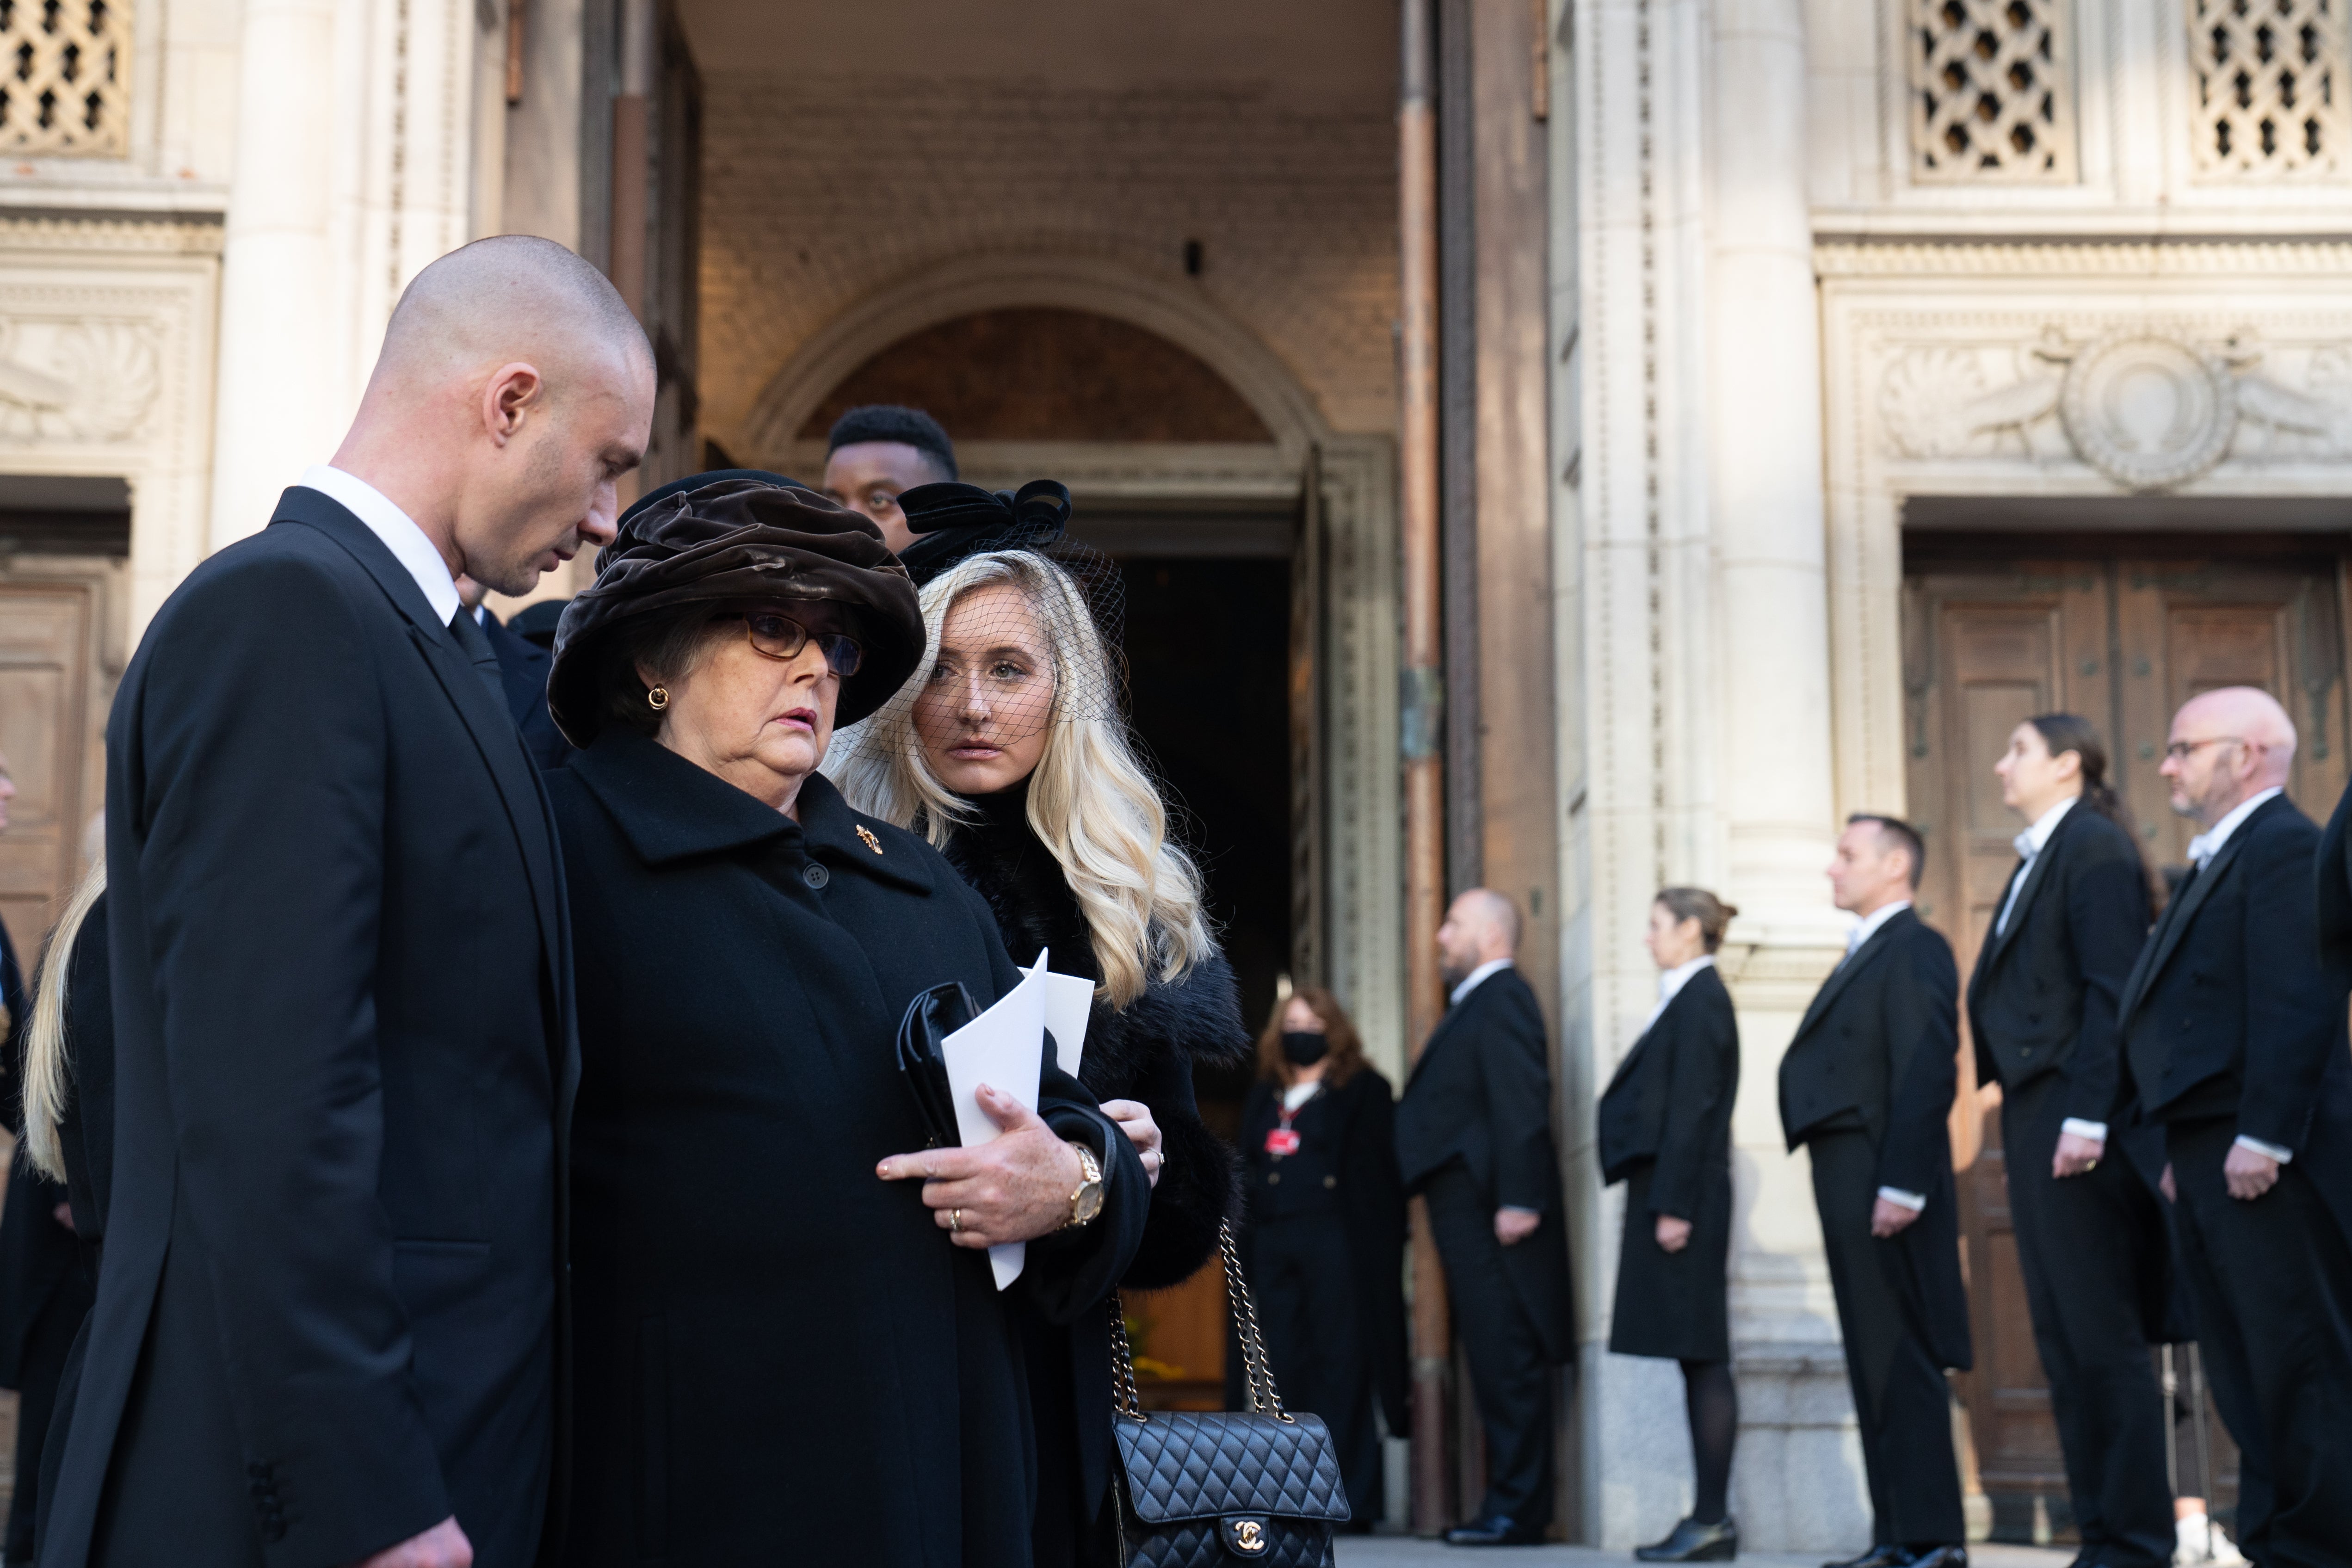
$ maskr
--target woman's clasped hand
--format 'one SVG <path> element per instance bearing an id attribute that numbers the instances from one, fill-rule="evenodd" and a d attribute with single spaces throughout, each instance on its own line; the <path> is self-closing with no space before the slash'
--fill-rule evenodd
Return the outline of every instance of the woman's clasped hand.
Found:
<path id="1" fill-rule="evenodd" d="M 979 1247 L 1025 1241 L 1064 1227 L 1073 1218 L 1073 1195 L 1087 1178 L 1076 1148 L 1059 1138 L 1034 1110 L 1011 1095 L 982 1083 L 975 1093 L 982 1108 L 1003 1131 L 1000 1137 L 978 1147 L 932 1149 L 885 1158 L 876 1169 L 883 1181 L 921 1180 L 922 1200 L 958 1247 Z"/>

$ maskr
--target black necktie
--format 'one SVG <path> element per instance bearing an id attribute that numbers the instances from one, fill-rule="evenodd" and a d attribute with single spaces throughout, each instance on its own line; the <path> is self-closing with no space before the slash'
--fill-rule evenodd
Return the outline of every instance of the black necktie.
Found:
<path id="1" fill-rule="evenodd" d="M 501 712 L 506 710 L 505 694 L 497 656 L 485 633 L 471 611 L 462 605 L 449 624 L 449 629 L 484 682 L 492 699 Z"/>

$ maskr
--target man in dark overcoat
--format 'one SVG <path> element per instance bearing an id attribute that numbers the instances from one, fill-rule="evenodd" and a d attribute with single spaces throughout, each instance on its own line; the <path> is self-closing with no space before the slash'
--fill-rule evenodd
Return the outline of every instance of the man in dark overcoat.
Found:
<path id="1" fill-rule="evenodd" d="M 2078 1534 L 2102 1568 L 2168 1568 L 2176 1545 L 2175 1507 L 2167 1479 L 2169 1424 L 2151 1348 L 2175 1337 L 2168 1323 L 2172 1281 L 2170 1243 L 2158 1184 L 2163 1162 L 2160 1132 L 2133 1122 L 2121 1096 L 2116 1005 L 2148 930 L 2148 880 L 2131 833 L 2109 816 L 2116 799 L 2104 782 L 2105 753 L 2079 720 L 2055 714 L 2020 724 L 1996 770 L 2009 802 L 2030 824 L 2016 838 L 2020 859 L 2000 895 L 1966 992 L 1979 1082 L 2000 1084 L 2003 1163 L 2020 1267 L 2061 1444 Z M 2040 728 L 2080 744 L 2064 748 Z"/>
<path id="2" fill-rule="evenodd" d="M 1838 1568 L 1965 1568 L 1965 1531 L 1945 1369 L 1968 1369 L 1972 1360 L 1964 1283 L 1959 1274 L 1958 1207 L 1947 1121 L 1957 1088 L 1958 976 L 1948 942 L 1919 920 L 1910 902 L 1925 858 L 1917 832 L 1895 817 L 1859 815 L 1846 824 L 1829 872 L 1837 906 L 1861 918 L 1846 956 L 1815 996 L 1780 1063 L 1780 1107 L 1790 1150 L 1806 1146 L 1849 1372 L 1874 1513 L 1873 1546 Z"/>
<path id="3" fill-rule="evenodd" d="M 2266 1568 L 2344 1563 L 2352 1537 L 2352 1058 L 2347 1058 L 2345 994 L 2323 967 L 2311 878 L 2322 835 L 2284 795 L 2297 742 L 2293 722 L 2273 697 L 2252 688 L 2222 688 L 2199 695 L 2175 715 L 2162 772 L 2175 808 L 2203 830 L 2189 844 L 2190 870 L 2157 923 L 2120 998 L 2126 1068 L 2140 1116 L 2162 1127 L 2178 1237 L 2201 1354 L 2217 1405 L 2241 1450 L 2238 1524 L 2241 1548 Z"/>
<path id="4" fill-rule="evenodd" d="M 285 492 L 268 528 L 213 555 L 163 604 L 124 676 L 109 725 L 106 817 L 116 1051 L 116 1142 L 104 1266 L 41 1561 L 52 1564 L 529 1566 L 565 1480 L 564 1146 L 576 1068 L 563 888 L 544 797 L 504 702 L 495 657 L 458 603 L 457 574 L 518 595 L 584 544 L 610 539 L 617 479 L 639 461 L 648 438 L 655 374 L 645 336 L 602 274 L 551 242 L 513 236 L 477 242 L 425 268 L 400 300 L 352 429 L 333 460 Z"/>
<path id="5" fill-rule="evenodd" d="M 1486 1443 L 1489 1487 L 1477 1514 L 1446 1536 L 1455 1545 L 1512 1544 L 1542 1540 L 1553 1511 L 1553 1368 L 1575 1353 L 1563 1197 L 1550 1128 L 1551 1083 L 1545 1026 L 1534 994 L 1513 966 L 1520 925 L 1516 907 L 1496 892 L 1475 888 L 1455 899 L 1439 932 L 1441 964 L 1451 989 L 1451 1005 L 1417 1058 L 1396 1112 L 1397 1153 L 1406 1192 L 1425 1196 L 1432 1232 L 1445 1270 L 1447 1300 L 1467 1357 Z"/>

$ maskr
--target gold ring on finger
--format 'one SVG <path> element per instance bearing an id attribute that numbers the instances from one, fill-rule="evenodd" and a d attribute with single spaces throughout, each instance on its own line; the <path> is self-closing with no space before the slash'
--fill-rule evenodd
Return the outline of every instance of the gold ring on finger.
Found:
<path id="1" fill-rule="evenodd" d="M 951 1233 L 961 1233 L 961 1208 L 951 1208 L 949 1212 Z"/>

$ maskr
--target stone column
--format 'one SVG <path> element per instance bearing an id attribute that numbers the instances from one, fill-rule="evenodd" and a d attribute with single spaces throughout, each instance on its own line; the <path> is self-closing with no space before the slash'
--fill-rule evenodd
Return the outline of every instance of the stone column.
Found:
<path id="1" fill-rule="evenodd" d="M 325 460 L 335 448 L 351 407 L 342 347 L 349 340 L 336 262 L 336 182 L 341 125 L 352 112 L 337 69 L 337 0 L 247 0 L 241 31 L 235 162 L 225 227 L 210 546 L 214 550 L 265 526 L 278 491 L 310 464 Z"/>
<path id="2" fill-rule="evenodd" d="M 1778 1063 L 1814 988 L 1837 957 L 1846 922 L 1831 906 L 1823 875 L 1837 822 L 1832 733 L 1819 310 L 1806 184 L 1804 23 L 1801 0 L 1718 0 L 1713 16 L 1706 403 L 1709 526 L 1717 554 L 1718 795 L 1727 896 L 1743 910 L 1724 954 L 1741 1014 L 1743 1079 L 1735 1125 L 1736 1209 L 1744 1217 L 1732 1255 L 1732 1331 L 1743 1405 L 1734 1501 L 1746 1538 L 1767 1549 L 1823 1549 L 1866 1534 L 1868 1521 L 1851 1410 L 1805 1160 L 1785 1154 L 1776 1111 Z"/>
<path id="3" fill-rule="evenodd" d="M 1833 813 L 1818 309 L 1805 180 L 1803 22 L 1801 0 L 1721 0 L 1715 9 L 1707 388 L 1709 503 L 1719 570 L 1724 778 L 1720 797 L 1728 831 L 1728 888 L 1753 940 L 1817 942 L 1833 931 L 1822 876 Z"/>

